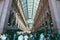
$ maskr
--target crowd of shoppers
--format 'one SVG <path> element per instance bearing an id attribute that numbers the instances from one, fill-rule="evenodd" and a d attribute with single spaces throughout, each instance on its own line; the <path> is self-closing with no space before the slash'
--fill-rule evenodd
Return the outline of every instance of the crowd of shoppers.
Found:
<path id="1" fill-rule="evenodd" d="M 60 40 L 60 35 L 57 35 L 53 33 L 51 34 L 44 35 L 44 33 L 36 34 L 38 33 L 29 33 L 31 34 L 27 33 L 22 33 L 18 35 L 19 34 L 14 33 L 13 35 L 4 34 L 0 34 L 0 40 Z"/>

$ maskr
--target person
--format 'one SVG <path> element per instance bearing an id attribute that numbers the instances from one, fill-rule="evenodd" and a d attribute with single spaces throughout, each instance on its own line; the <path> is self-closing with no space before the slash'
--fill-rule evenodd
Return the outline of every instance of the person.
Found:
<path id="1" fill-rule="evenodd" d="M 35 40 L 35 36 L 33 35 L 31 35 L 32 39 L 33 40 Z"/>
<path id="2" fill-rule="evenodd" d="M 30 39 L 28 40 L 33 40 L 33 36 L 34 35 L 30 34 Z"/>
<path id="3" fill-rule="evenodd" d="M 9 36 L 10 35 L 6 34 L 6 40 L 9 40 Z"/>
<path id="4" fill-rule="evenodd" d="M 28 40 L 28 35 L 26 33 L 24 36 L 24 40 Z"/>
<path id="5" fill-rule="evenodd" d="M 47 39 L 45 40 L 50 40 L 50 36 L 52 36 L 48 33 L 49 34 L 46 34 L 45 38 Z"/>
<path id="6" fill-rule="evenodd" d="M 44 40 L 44 36 L 42 32 L 39 39 L 40 40 Z"/>
<path id="7" fill-rule="evenodd" d="M 2 36 L 0 33 L 0 40 L 1 40 L 1 36 Z"/>
<path id="8" fill-rule="evenodd" d="M 37 37 L 36 33 L 34 34 L 35 40 L 37 40 Z"/>
<path id="9" fill-rule="evenodd" d="M 46 40 L 50 40 L 49 35 L 48 37 L 47 35 Z"/>
<path id="10" fill-rule="evenodd" d="M 60 34 L 57 35 L 58 40 L 60 40 Z"/>
<path id="11" fill-rule="evenodd" d="M 7 38 L 5 34 L 4 34 L 2 35 L 1 36 L 1 40 L 6 40 L 6 38 Z"/>
<path id="12" fill-rule="evenodd" d="M 54 34 L 52 32 L 50 39 L 51 40 L 56 40 L 56 38 Z"/>
<path id="13" fill-rule="evenodd" d="M 18 40 L 23 40 L 23 35 L 21 33 L 20 36 L 19 35 Z"/>
<path id="14" fill-rule="evenodd" d="M 17 34 L 14 34 L 13 39 L 14 40 L 16 40 L 17 36 Z"/>

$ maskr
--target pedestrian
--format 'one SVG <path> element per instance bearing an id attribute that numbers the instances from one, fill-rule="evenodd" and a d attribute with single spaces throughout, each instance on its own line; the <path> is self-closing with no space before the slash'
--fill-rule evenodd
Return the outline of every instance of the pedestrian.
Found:
<path id="1" fill-rule="evenodd" d="M 56 40 L 56 38 L 54 34 L 52 32 L 50 39 L 51 40 Z"/>
<path id="2" fill-rule="evenodd" d="M 6 40 L 9 40 L 9 36 L 10 35 L 6 34 Z"/>
<path id="3" fill-rule="evenodd" d="M 57 35 L 58 40 L 60 40 L 60 34 Z"/>
<path id="4" fill-rule="evenodd" d="M 23 40 L 23 35 L 21 33 L 20 36 L 19 35 L 18 40 Z"/>
<path id="5" fill-rule="evenodd" d="M 24 36 L 24 40 L 28 40 L 29 36 L 28 38 L 27 32 Z"/>
<path id="6" fill-rule="evenodd" d="M 14 40 L 16 40 L 17 36 L 16 32 L 15 34 L 14 32 L 13 39 Z"/>
<path id="7" fill-rule="evenodd" d="M 2 34 L 1 36 L 1 40 L 6 40 L 6 38 L 7 38 L 5 34 Z"/>
<path id="8" fill-rule="evenodd" d="M 0 35 L 0 40 L 1 40 L 1 33 Z"/>
<path id="9" fill-rule="evenodd" d="M 35 40 L 35 36 L 33 34 L 32 36 L 32 40 Z"/>
<path id="10" fill-rule="evenodd" d="M 46 40 L 50 40 L 49 35 L 48 37 L 47 35 Z"/>
<path id="11" fill-rule="evenodd" d="M 30 40 L 33 40 L 33 36 L 34 35 L 30 34 Z"/>
<path id="12" fill-rule="evenodd" d="M 41 32 L 39 40 L 44 40 L 44 34 L 42 33 Z"/>

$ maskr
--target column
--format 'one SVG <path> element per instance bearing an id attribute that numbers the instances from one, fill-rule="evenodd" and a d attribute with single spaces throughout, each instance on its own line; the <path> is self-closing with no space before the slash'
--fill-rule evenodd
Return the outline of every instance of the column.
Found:
<path id="1" fill-rule="evenodd" d="M 53 22 L 54 30 L 55 28 L 60 35 L 60 1 L 54 0 L 48 0 L 51 12 Z"/>
<path id="2" fill-rule="evenodd" d="M 2 0 L 0 0 L 0 21 L 1 19 L 2 11 L 3 9 L 4 1 Z"/>
<path id="3" fill-rule="evenodd" d="M 3 31 L 4 26 L 6 29 L 7 27 L 8 21 L 9 13 L 10 15 L 11 4 L 12 0 L 3 0 L 1 1 L 0 2 L 0 33 L 4 32 Z"/>

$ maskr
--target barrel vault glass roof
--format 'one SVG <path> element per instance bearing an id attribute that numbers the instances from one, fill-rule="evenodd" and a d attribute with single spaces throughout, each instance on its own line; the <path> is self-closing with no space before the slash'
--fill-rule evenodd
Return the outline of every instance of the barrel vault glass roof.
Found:
<path id="1" fill-rule="evenodd" d="M 30 25 L 33 23 L 36 12 L 38 7 L 39 3 L 40 0 L 20 0 L 22 7 L 24 15 Z M 31 19 L 31 23 L 30 21 Z"/>

